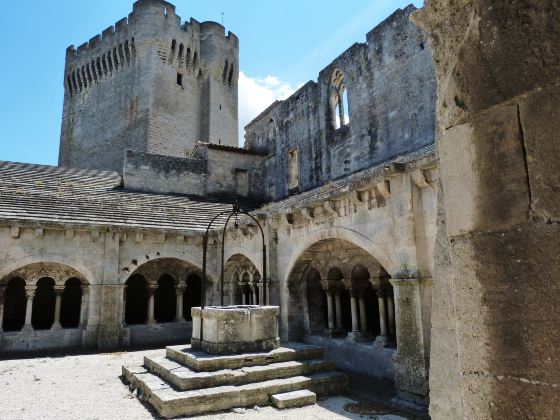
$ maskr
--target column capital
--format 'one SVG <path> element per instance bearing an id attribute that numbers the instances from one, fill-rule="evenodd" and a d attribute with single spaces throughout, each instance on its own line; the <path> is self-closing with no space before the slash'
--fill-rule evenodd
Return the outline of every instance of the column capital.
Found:
<path id="1" fill-rule="evenodd" d="M 32 299 L 35 295 L 37 287 L 35 286 L 25 286 L 25 294 L 27 299 Z"/>
<path id="2" fill-rule="evenodd" d="M 63 291 L 64 291 L 65 287 L 64 285 L 55 285 L 54 287 L 54 291 L 56 295 L 62 295 Z"/>
<path id="3" fill-rule="evenodd" d="M 146 285 L 146 289 L 149 295 L 153 295 L 158 288 L 158 286 L 157 284 L 153 284 L 149 283 Z"/>
<path id="4" fill-rule="evenodd" d="M 329 291 L 332 292 L 338 290 L 336 289 L 340 289 L 341 285 L 340 281 L 337 280 L 333 280 L 325 279 L 320 282 L 322 287 L 325 291 Z"/>
<path id="5" fill-rule="evenodd" d="M 420 279 L 418 278 L 400 278 L 402 279 L 396 278 L 391 278 L 389 281 L 392 286 L 397 287 L 418 286 L 420 283 Z"/>
<path id="6" fill-rule="evenodd" d="M 187 285 L 183 283 L 179 283 L 174 286 L 176 293 L 181 293 L 181 294 L 185 292 L 187 288 Z"/>

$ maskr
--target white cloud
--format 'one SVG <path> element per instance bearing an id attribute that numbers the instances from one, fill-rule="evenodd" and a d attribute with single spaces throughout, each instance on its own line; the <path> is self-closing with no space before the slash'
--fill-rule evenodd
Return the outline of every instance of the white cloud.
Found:
<path id="1" fill-rule="evenodd" d="M 239 75 L 239 138 L 240 145 L 244 144 L 244 127 L 276 100 L 281 100 L 285 99 L 295 92 L 296 88 L 294 88 L 288 83 L 274 76 L 269 76 L 262 78 L 249 77 L 242 70 Z"/>

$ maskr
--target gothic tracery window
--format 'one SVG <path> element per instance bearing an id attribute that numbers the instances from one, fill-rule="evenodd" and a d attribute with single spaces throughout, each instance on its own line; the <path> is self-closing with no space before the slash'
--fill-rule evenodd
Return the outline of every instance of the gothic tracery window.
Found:
<path id="1" fill-rule="evenodd" d="M 335 129 L 338 129 L 349 124 L 348 94 L 344 80 L 344 74 L 338 69 L 334 71 L 331 81 L 331 89 L 330 100 L 332 119 Z"/>

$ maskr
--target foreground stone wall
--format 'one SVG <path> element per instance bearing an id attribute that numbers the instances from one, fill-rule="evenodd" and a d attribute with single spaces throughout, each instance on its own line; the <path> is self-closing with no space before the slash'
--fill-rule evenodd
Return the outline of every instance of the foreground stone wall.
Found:
<path id="1" fill-rule="evenodd" d="M 539 418 L 554 419 L 560 416 L 559 372 L 557 367 L 560 357 L 558 332 L 560 296 L 558 286 L 560 229 L 558 224 L 560 209 L 558 192 L 560 144 L 558 140 L 558 70 L 560 55 L 559 4 L 554 1 L 524 1 L 520 2 L 479 0 L 456 2 L 430 0 L 416 19 L 430 33 L 438 82 L 438 127 L 440 131 L 439 149 L 442 195 L 436 263 L 431 389 L 431 413 L 433 418 Z"/>

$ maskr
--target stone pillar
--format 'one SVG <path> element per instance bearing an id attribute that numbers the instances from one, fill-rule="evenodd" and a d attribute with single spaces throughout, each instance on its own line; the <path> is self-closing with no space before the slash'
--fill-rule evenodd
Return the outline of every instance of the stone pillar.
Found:
<path id="1" fill-rule="evenodd" d="M 3 331 L 3 325 L 4 307 L 5 292 L 5 288 L 4 286 L 0 286 L 0 335 Z"/>
<path id="2" fill-rule="evenodd" d="M 159 285 L 155 284 L 149 284 L 147 285 L 148 297 L 149 295 L 148 304 L 148 315 L 147 324 L 150 325 L 156 325 L 157 323 L 154 316 L 155 302 L 155 293 Z"/>
<path id="3" fill-rule="evenodd" d="M 387 312 L 388 316 L 389 334 L 394 336 L 395 334 L 395 312 L 394 308 L 393 297 L 389 295 L 387 295 Z"/>
<path id="4" fill-rule="evenodd" d="M 385 303 L 385 293 L 380 290 L 377 291 L 378 303 L 379 318 L 380 328 L 380 334 L 376 338 L 375 342 L 384 346 L 388 343 L 387 336 L 387 323 Z"/>
<path id="5" fill-rule="evenodd" d="M 175 286 L 176 296 L 176 316 L 175 321 L 178 322 L 186 322 L 184 318 L 183 312 L 184 310 L 183 303 L 184 293 L 187 287 L 185 283 L 179 283 L 179 284 Z"/>
<path id="6" fill-rule="evenodd" d="M 87 285 L 81 285 L 82 295 L 81 305 L 80 310 L 80 327 L 84 328 L 85 327 L 87 326 L 88 310 L 89 304 L 89 286 Z M 123 316 L 123 323 L 124 321 L 124 314 Z"/>
<path id="7" fill-rule="evenodd" d="M 405 400 L 425 404 L 428 391 L 428 375 L 423 337 L 423 327 L 421 315 L 420 284 L 419 279 L 390 279 L 394 291 L 396 315 L 396 334 L 398 345 L 396 354 L 394 358 L 395 374 L 395 380 L 398 396 Z"/>
<path id="8" fill-rule="evenodd" d="M 360 322 L 360 330 L 363 334 L 367 334 L 368 327 L 367 324 L 366 308 L 365 303 L 364 296 L 364 292 L 362 289 L 359 293 L 359 300 Z"/>
<path id="9" fill-rule="evenodd" d="M 558 291 L 560 235 L 559 155 L 560 107 L 560 34 L 558 30 L 560 11 L 557 0 L 482 0 L 463 2 L 430 0 L 416 19 L 430 35 L 438 84 L 437 132 L 443 214 L 438 219 L 438 244 L 435 257 L 433 322 L 430 394 L 433 418 L 560 418 L 558 386 L 560 382 L 558 334 L 560 298 Z"/>
<path id="10" fill-rule="evenodd" d="M 126 314 L 127 304 L 126 306 L 127 298 L 127 292 L 128 286 L 126 283 L 123 287 L 123 292 L 122 296 L 123 302 L 122 309 L 123 307 L 122 314 L 122 325 L 125 326 L 126 326 Z"/>
<path id="11" fill-rule="evenodd" d="M 51 329 L 56 330 L 62 329 L 62 327 L 60 323 L 61 303 L 62 299 L 62 295 L 64 291 L 65 286 L 60 286 L 56 285 L 54 286 L 55 298 L 55 302 L 54 321 L 52 326 Z"/>
<path id="12" fill-rule="evenodd" d="M 35 294 L 36 290 L 36 286 L 25 286 L 25 292 L 27 301 L 26 304 L 26 311 L 25 322 L 22 331 L 33 331 L 32 322 L 32 313 L 33 301 Z"/>
<path id="13" fill-rule="evenodd" d="M 339 331 L 343 329 L 342 317 L 341 298 L 341 291 L 339 287 L 335 289 L 335 301 L 336 323 L 336 327 Z"/>
<path id="14" fill-rule="evenodd" d="M 332 291 L 329 287 L 326 291 L 327 297 L 328 321 L 328 326 L 329 332 L 332 332 L 335 328 L 333 309 L 333 306 Z"/>
<path id="15" fill-rule="evenodd" d="M 352 328 L 352 332 L 354 333 L 359 332 L 359 320 L 357 300 L 357 292 L 354 290 L 350 290 L 351 308 Z"/>

